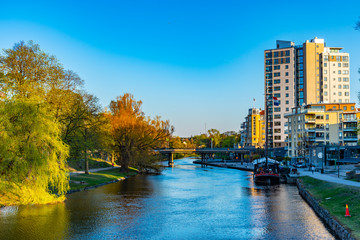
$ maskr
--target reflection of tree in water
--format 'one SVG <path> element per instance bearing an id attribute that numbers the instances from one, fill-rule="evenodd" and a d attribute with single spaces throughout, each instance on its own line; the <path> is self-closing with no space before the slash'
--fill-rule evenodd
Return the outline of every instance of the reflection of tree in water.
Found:
<path id="1" fill-rule="evenodd" d="M 106 185 L 96 189 L 72 194 L 68 196 L 68 200 L 66 204 L 68 209 L 72 213 L 70 214 L 72 225 L 70 230 L 71 234 L 75 234 L 80 228 L 82 233 L 85 227 L 90 232 L 96 235 L 96 229 L 106 227 L 114 227 L 119 228 L 114 231 L 131 231 L 134 227 L 135 229 L 138 222 L 138 218 L 145 212 L 143 199 L 151 195 L 153 191 L 153 187 L 150 181 L 148 181 L 146 175 L 139 175 L 117 183 Z"/>
<path id="2" fill-rule="evenodd" d="M 8 207 L 11 213 L 5 214 L 0 214 L 1 221 L 0 228 L 0 239 L 24 239 L 25 235 L 27 240 L 36 239 L 62 239 L 66 238 L 69 221 L 68 213 L 66 210 L 64 202 L 59 204 L 47 205 L 24 206 L 14 207 Z"/>

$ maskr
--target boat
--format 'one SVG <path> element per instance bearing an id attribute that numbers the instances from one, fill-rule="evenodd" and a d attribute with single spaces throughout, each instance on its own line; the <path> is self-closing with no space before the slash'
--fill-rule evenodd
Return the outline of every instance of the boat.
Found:
<path id="1" fill-rule="evenodd" d="M 258 184 L 276 184 L 280 183 L 280 172 L 279 167 L 280 163 L 276 160 L 264 157 L 265 158 L 258 159 L 253 161 L 254 169 L 254 175 L 253 173 L 254 182 Z"/>

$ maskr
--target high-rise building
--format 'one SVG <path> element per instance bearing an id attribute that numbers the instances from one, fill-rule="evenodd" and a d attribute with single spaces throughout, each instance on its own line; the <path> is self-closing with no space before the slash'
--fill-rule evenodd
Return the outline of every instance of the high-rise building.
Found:
<path id="1" fill-rule="evenodd" d="M 268 99 L 269 112 L 268 117 L 268 139 L 270 147 L 282 147 L 286 146 L 286 140 L 288 132 L 287 119 L 284 118 L 285 114 L 289 114 L 293 107 L 319 103 L 350 103 L 349 54 L 340 52 L 342 48 L 336 47 L 326 47 L 324 39 L 320 39 L 315 37 L 315 38 L 300 45 L 295 45 L 295 43 L 290 41 L 277 41 L 275 49 L 264 50 L 264 55 L 265 95 Z M 280 106 L 274 106 L 272 100 L 274 96 L 280 100 Z"/>

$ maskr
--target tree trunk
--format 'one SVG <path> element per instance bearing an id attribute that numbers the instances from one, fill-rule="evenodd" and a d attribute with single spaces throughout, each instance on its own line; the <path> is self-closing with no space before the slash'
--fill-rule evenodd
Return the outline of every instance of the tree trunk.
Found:
<path id="1" fill-rule="evenodd" d="M 85 166 L 85 174 L 89 174 L 89 166 L 88 161 L 86 148 L 84 152 Z"/>

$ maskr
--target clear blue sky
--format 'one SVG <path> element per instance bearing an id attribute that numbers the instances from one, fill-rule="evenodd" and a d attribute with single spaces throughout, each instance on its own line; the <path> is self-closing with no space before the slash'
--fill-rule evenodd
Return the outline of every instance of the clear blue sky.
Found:
<path id="1" fill-rule="evenodd" d="M 354 30 L 354 25 L 360 15 L 360 1 L 242 1 L 190 1 L 186 0 L 146 1 L 131 0 L 123 1 L 19 1 L 0 0 L 0 49 L 11 48 L 15 42 L 33 40 L 39 44 L 44 51 L 57 56 L 64 67 L 76 71 L 85 81 L 85 86 L 87 91 L 97 96 L 104 107 L 117 96 L 127 92 L 132 93 L 136 99 L 143 101 L 143 111 L 150 116 L 160 115 L 164 119 L 169 119 L 176 129 L 175 135 L 184 136 L 194 135 L 205 131 L 205 127 L 218 129 L 222 132 L 230 130 L 237 131 L 247 112 L 253 105 L 253 98 L 257 98 L 254 106 L 263 108 L 263 50 L 275 47 L 275 40 L 291 40 L 299 44 L 314 37 L 325 38 L 327 45 L 344 47 L 344 51 L 350 53 L 351 63 L 351 101 L 358 103 L 357 94 L 360 89 L 358 69 L 360 65 L 360 32 Z"/>

